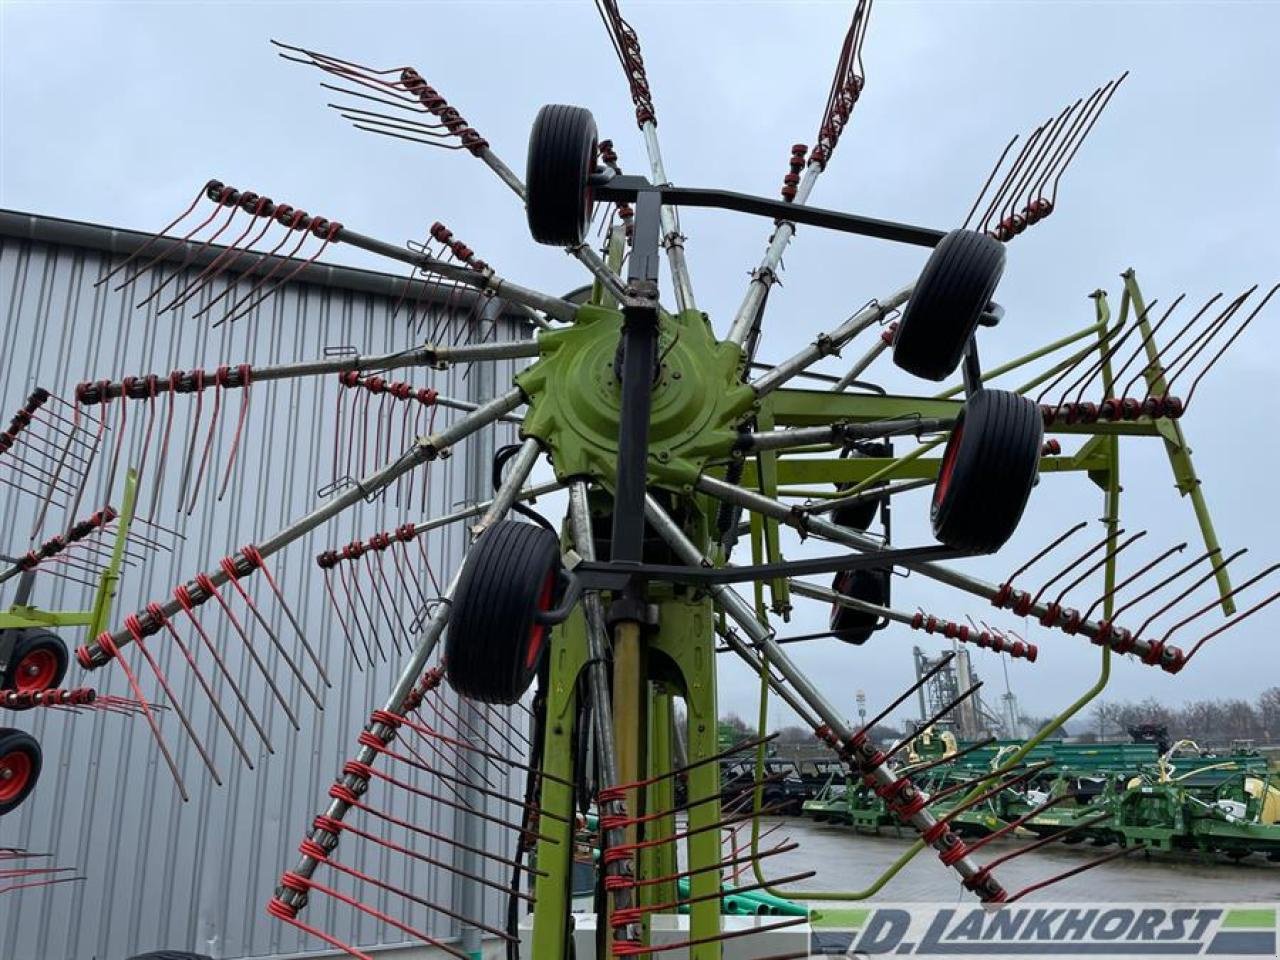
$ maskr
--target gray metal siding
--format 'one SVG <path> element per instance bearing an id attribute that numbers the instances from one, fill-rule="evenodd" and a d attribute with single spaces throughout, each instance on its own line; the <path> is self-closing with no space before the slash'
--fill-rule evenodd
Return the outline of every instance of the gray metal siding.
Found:
<path id="1" fill-rule="evenodd" d="M 295 734 L 272 704 L 223 616 L 202 617 L 267 724 L 276 755 L 258 749 L 256 771 L 244 769 L 174 645 L 157 636 L 150 645 L 178 687 L 226 782 L 216 788 L 171 713 L 161 721 L 192 795 L 182 803 L 143 720 L 95 712 L 34 711 L 0 718 L 37 736 L 44 749 L 45 769 L 36 792 L 20 810 L 0 821 L 0 844 L 53 854 L 52 863 L 77 867 L 86 882 L 0 895 L 0 956 L 6 960 L 117 960 L 149 948 L 193 949 L 221 958 L 292 953 L 321 946 L 263 913 L 280 872 L 296 861 L 296 849 L 368 715 L 387 696 L 400 658 L 361 671 L 354 662 L 328 607 L 312 557 L 317 551 L 413 519 L 389 497 L 340 517 L 267 562 L 331 675 L 323 712 L 316 712 L 277 662 L 275 673 L 296 709 L 303 729 Z M 68 397 L 78 380 L 243 362 L 260 364 L 317 358 L 326 347 L 349 343 L 364 352 L 397 350 L 414 342 L 404 311 L 392 321 L 393 297 L 371 291 L 394 284 L 361 280 L 366 290 L 294 282 L 240 322 L 216 328 L 190 316 L 197 304 L 157 317 L 156 302 L 135 311 L 147 283 L 118 293 L 93 283 L 121 258 L 86 245 L 60 245 L 0 235 L 0 412 L 9 415 L 36 384 Z M 336 383 L 331 378 L 255 384 L 240 459 L 223 502 L 215 502 L 208 485 L 190 517 L 180 514 L 172 494 L 155 519 L 183 530 L 186 542 L 125 575 L 112 624 L 244 544 L 262 538 L 317 504 L 315 489 L 330 480 Z M 442 903 L 451 897 L 450 876 L 383 851 L 345 841 L 340 851 L 350 865 Z M 303 918 L 357 945 L 398 943 L 404 935 L 316 896 Z M 36 501 L 3 487 L 0 491 L 0 551 L 24 551 Z M 465 502 L 465 442 L 458 456 L 431 466 L 430 515 Z M 365 900 L 445 938 L 457 925 L 386 894 Z M 43 576 L 33 602 L 47 609 L 87 606 L 89 590 Z M 461 554 L 464 531 L 458 525 L 431 534 L 427 544 L 438 576 L 451 569 Z M 407 371 L 397 376 L 459 398 L 468 396 L 465 367 L 442 372 Z M 390 810 L 447 835 L 454 827 L 450 810 L 420 800 L 411 810 L 403 795 Z M 86 676 L 73 664 L 67 682 L 128 696 L 126 679 L 115 665 Z M 217 450 L 225 451 L 242 397 L 227 390 Z M 291 632 L 280 611 L 260 588 L 255 593 L 283 641 Z M 485 917 L 496 925 L 505 907 L 490 895 Z M 498 339 L 523 335 L 523 327 L 503 319 Z M 448 861 L 453 850 L 421 842 L 421 851 Z M 172 448 L 166 486 L 176 483 L 180 453 Z M 52 509 L 41 538 L 57 531 L 63 512 Z M 241 734 L 251 752 L 259 744 L 241 716 Z M 134 431 L 128 462 L 137 463 L 141 431 Z M 149 698 L 163 699 L 149 674 L 142 679 Z M 499 364 L 497 383 L 510 382 L 512 363 Z M 488 843 L 507 845 L 502 830 L 488 830 Z M 151 499 L 151 476 L 143 476 L 141 504 Z M 499 786 L 514 796 L 521 786 L 513 779 Z M 207 395 L 200 439 L 210 420 Z M 222 291 L 221 279 L 198 302 Z M 187 411 L 179 404 L 174 431 Z M 64 630 L 71 646 L 83 638 Z"/>

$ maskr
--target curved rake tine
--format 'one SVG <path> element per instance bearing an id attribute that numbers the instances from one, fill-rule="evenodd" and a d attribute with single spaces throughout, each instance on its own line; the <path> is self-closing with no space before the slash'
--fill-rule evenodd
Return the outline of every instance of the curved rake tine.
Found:
<path id="1" fill-rule="evenodd" d="M 1055 761 L 1051 759 L 1022 768 L 1015 776 L 1000 779 L 1004 774 L 1019 770 L 1021 765 L 1009 767 L 1002 771 L 995 771 L 973 777 L 949 786 L 935 794 L 931 795 L 928 802 L 931 804 L 977 785 L 987 783 L 995 778 L 998 782 L 948 810 L 938 818 L 944 822 L 950 822 L 960 814 L 1030 778 L 1054 765 Z"/>
<path id="2" fill-rule="evenodd" d="M 977 693 L 984 686 L 984 681 L 977 681 L 966 690 L 947 704 L 924 723 L 919 729 L 927 729 L 944 717 L 962 703 Z M 885 755 L 885 760 L 891 759 L 915 737 L 913 735 L 904 738 L 890 748 Z"/>
<path id="3" fill-rule="evenodd" d="M 1147 535 L 1147 531 L 1143 530 L 1138 532 L 1122 543 L 1106 553 L 1102 558 L 1094 563 L 1077 578 L 1068 584 L 1058 595 L 1053 602 L 1053 606 L 1059 606 L 1070 591 L 1081 584 L 1090 576 L 1104 565 L 1130 546 Z"/>
<path id="4" fill-rule="evenodd" d="M 323 88 L 347 96 L 357 97 L 378 103 L 384 106 L 392 107 L 414 113 L 429 115 L 429 111 L 417 100 L 410 102 L 394 99 L 385 99 L 381 97 L 355 90 L 351 90 L 321 81 L 319 85 Z"/>
<path id="5" fill-rule="evenodd" d="M 1189 587 L 1171 601 L 1151 615 L 1139 628 L 1138 635 L 1144 634 L 1152 622 L 1187 597 L 1196 589 L 1211 579 L 1221 570 L 1225 568 L 1232 562 L 1248 551 L 1243 549 L 1227 557 L 1220 563 L 1214 565 L 1209 572 L 1198 579 Z M 1260 577 L 1256 577 L 1246 584 L 1232 590 L 1227 596 L 1232 596 L 1245 586 L 1256 581 Z M 1279 564 L 1266 570 L 1261 576 L 1280 568 Z"/>
<path id="6" fill-rule="evenodd" d="M 946 667 L 958 655 L 953 652 L 939 658 L 937 663 L 897 698 L 869 721 L 862 725 L 859 732 L 865 733 L 879 723 L 906 700 L 910 695 L 922 687 L 934 676 Z"/>
<path id="7" fill-rule="evenodd" d="M 1159 301 L 1153 301 L 1140 316 L 1137 323 L 1120 333 L 1113 344 L 1109 340 L 1115 332 L 1115 328 L 1105 332 L 1104 337 L 1108 344 L 1090 364 L 1083 375 L 1070 383 L 1065 389 L 1056 406 L 1061 407 L 1072 390 L 1091 381 L 1115 353 L 1132 332 L 1156 305 Z M 1092 356 L 1098 350 L 1099 344 L 1084 348 L 1079 352 L 1075 361 L 1066 366 L 1060 373 L 1047 383 L 1035 400 L 1038 405 L 1065 380 L 1077 371 L 1081 364 Z"/>
<path id="8" fill-rule="evenodd" d="M 1220 292 L 1207 300 L 1190 320 L 1181 327 L 1159 350 L 1160 357 L 1173 348 L 1185 333 L 1189 331 L 1212 305 L 1224 295 Z M 1155 372 L 1159 369 L 1151 362 L 1141 367 L 1138 371 L 1124 386 L 1119 395 L 1126 398 L 1131 388 L 1149 372 Z"/>
<path id="9" fill-rule="evenodd" d="M 1080 521 L 1064 533 L 1057 537 L 1009 576 L 1005 578 L 1005 583 L 1011 583 L 1076 533 L 1088 526 L 1087 521 Z"/>
<path id="10" fill-rule="evenodd" d="M 1215 600 L 1197 610 L 1171 627 L 1161 640 L 1166 641 L 1176 632 L 1218 605 L 1220 598 L 1215 598 Z M 1244 583 L 1232 589 L 1226 596 L 1233 597 L 1280 569 L 1280 564 L 1276 564 L 1264 569 Z M 1267 598 L 1247 611 L 1234 617 L 1226 624 L 1216 630 L 1208 636 L 1217 635 L 1273 601 L 1280 593 Z M 1196 645 L 1197 650 L 1205 641 L 1208 637 L 1201 639 Z"/>
<path id="11" fill-rule="evenodd" d="M 182 261 L 170 276 L 161 281 L 150 293 L 137 304 L 136 308 L 142 308 L 155 299 L 191 265 L 195 258 L 209 248 L 230 226 L 240 212 L 238 206 L 230 205 L 228 217 L 213 233 L 196 247 L 188 250 Z M 207 223 L 215 218 L 224 205 L 223 198 L 229 197 L 232 191 L 228 188 L 224 188 Z"/>
<path id="12" fill-rule="evenodd" d="M 1115 542 L 1125 532 L 1122 528 L 1113 532 L 1109 532 L 1104 538 L 1091 546 L 1079 556 L 1074 558 L 1064 567 L 1043 584 L 1030 602 L 1033 606 L 1037 604 L 1047 589 L 1056 582 L 1070 573 L 1100 549 L 1107 547 Z M 1138 535 L 1145 535 L 1145 530 Z"/>
<path id="13" fill-rule="evenodd" d="M 1105 855 L 1080 866 L 1067 870 L 1026 887 L 1006 899 L 1004 903 L 1014 903 L 1030 893 L 1040 890 L 1066 879 L 1075 876 L 1116 859 L 1130 855 L 1135 852 L 1146 849 L 1146 844 L 1137 844 L 1131 847 L 1123 848 Z M 1053 835 L 1056 840 L 1058 835 Z"/>
<path id="14" fill-rule="evenodd" d="M 978 207 L 991 185 L 1010 151 L 1019 138 L 1016 133 L 1007 143 L 995 163 L 961 226 L 962 229 L 967 229 Z"/>
<path id="15" fill-rule="evenodd" d="M 1185 409 L 1189 404 L 1199 384 L 1204 377 L 1249 325 L 1254 318 L 1266 305 L 1271 298 L 1280 288 L 1280 283 L 1271 289 L 1232 335 L 1214 355 L 1193 381 L 1192 386 L 1183 405 Z"/>
<path id="16" fill-rule="evenodd" d="M 931 760 L 918 765 L 907 765 L 902 768 L 903 773 L 914 778 L 919 774 L 974 752 L 997 742 L 997 738 L 993 736 L 988 736 L 964 747 L 949 755 L 937 757 Z"/>
<path id="17" fill-rule="evenodd" d="M 1166 386 L 1174 381 L 1217 336 L 1220 331 L 1226 327 L 1245 302 L 1259 287 L 1255 284 L 1228 304 L 1226 308 L 1188 343 L 1173 361 L 1165 368 Z"/>
<path id="18" fill-rule="evenodd" d="M 208 286 L 226 271 L 236 264 L 246 254 L 251 253 L 275 222 L 273 218 L 264 216 L 263 212 L 271 202 L 269 198 L 259 197 L 250 213 L 251 219 L 245 230 L 198 275 L 188 286 L 174 296 L 167 305 L 158 312 L 162 313 L 180 308 L 188 302 L 203 288 Z M 263 227 L 243 249 L 239 245 L 252 229 L 254 219 L 263 218 Z"/>
<path id="19" fill-rule="evenodd" d="M 1243 620 L 1280 598 L 1280 592 L 1276 592 L 1247 610 L 1237 615 L 1226 623 L 1200 638 L 1187 654 L 1183 662 L 1184 666 L 1199 649 L 1209 640 L 1227 631 Z M 1166 637 L 1172 634 L 1171 630 Z"/>
<path id="20" fill-rule="evenodd" d="M 1097 100 L 1112 82 L 1094 89 L 1088 98 L 1083 98 L 1083 109 L 1074 114 L 1065 135 L 1050 156 L 1041 177 L 1034 182 L 1028 193 L 1025 208 L 1030 208 L 1035 201 L 1044 196 L 1044 188 L 1058 167 L 1077 134 L 1089 116 Z M 1079 106 L 1082 101 L 1078 100 L 1075 106 Z"/>
<path id="21" fill-rule="evenodd" d="M 1034 128 L 1027 138 L 1000 185 L 993 194 L 978 224 L 978 229 L 989 232 L 993 215 L 997 214 L 1003 204 L 1003 199 L 1010 185 L 1020 173 L 1028 157 L 1035 148 L 1044 132 L 1046 125 L 1042 124 Z"/>
<path id="22" fill-rule="evenodd" d="M 153 235 L 144 243 L 124 260 L 93 283 L 95 287 L 100 286 L 140 256 L 156 242 L 161 239 L 170 239 L 166 236 L 170 230 L 192 213 L 208 188 L 208 184 L 201 187 L 186 210 L 162 229 L 160 233 Z M 163 254 L 151 262 L 157 262 Z"/>
<path id="23" fill-rule="evenodd" d="M 1121 380 L 1135 360 L 1150 348 L 1156 354 L 1157 360 L 1150 360 L 1140 368 L 1138 373 L 1119 396 L 1126 397 L 1128 387 L 1149 372 L 1153 372 L 1158 366 L 1159 349 L 1154 344 L 1156 335 L 1186 297 L 1185 293 L 1178 296 L 1156 323 L 1152 325 L 1129 357 L 1112 376 L 1113 385 Z"/>
<path id="24" fill-rule="evenodd" d="M 1159 300 L 1153 300 L 1132 325 L 1125 330 L 1095 359 L 1081 376 L 1072 382 L 1064 391 L 1058 402 L 1058 407 L 1066 404 L 1068 397 L 1078 386 L 1077 403 L 1091 382 L 1133 334 L 1135 330 L 1139 330 L 1142 322 L 1158 304 Z"/>
<path id="25" fill-rule="evenodd" d="M 1112 619 L 1116 619 L 1125 611 L 1151 596 L 1158 591 L 1178 579 L 1198 565 L 1203 561 L 1221 553 L 1221 547 L 1215 547 L 1200 555 L 1142 593 L 1129 600 L 1114 611 Z"/>
<path id="26" fill-rule="evenodd" d="M 1057 194 L 1060 180 L 1072 162 L 1080 147 L 1092 131 L 1102 113 L 1109 104 L 1111 99 L 1129 74 L 1127 69 L 1120 77 L 1113 82 L 1110 90 L 1104 96 L 1080 137 L 1075 144 L 1070 153 L 1063 162 L 1054 179 L 1051 193 L 1049 199 L 1051 204 L 1056 205 Z"/>
<path id="27" fill-rule="evenodd" d="M 1090 620 L 1098 605 L 1108 598 L 1116 595 L 1120 590 L 1129 585 L 1171 556 L 1184 550 L 1188 544 L 1185 541 L 1168 549 L 1127 577 L 1118 582 L 1109 590 L 1105 592 L 1094 601 L 1084 613 L 1082 617 L 1083 620 Z"/>
<path id="28" fill-rule="evenodd" d="M 1073 114 L 1082 102 L 1081 98 L 1063 109 L 1063 110 L 1049 122 L 1047 130 L 1031 160 L 1026 166 L 1022 174 L 1009 191 L 1007 217 L 1011 218 L 1018 213 L 1018 202 L 1023 190 L 1034 183 L 1040 172 L 1046 158 L 1050 155 L 1062 131 L 1067 125 L 1069 116 Z"/>

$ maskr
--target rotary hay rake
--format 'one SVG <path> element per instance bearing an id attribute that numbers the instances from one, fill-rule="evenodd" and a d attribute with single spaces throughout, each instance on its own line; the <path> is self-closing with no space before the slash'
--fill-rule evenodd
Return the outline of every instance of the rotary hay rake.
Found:
<path id="1" fill-rule="evenodd" d="M 610 0 L 599 9 L 627 79 L 648 160 L 647 176 L 627 175 L 585 108 L 550 104 L 535 118 L 523 180 L 495 155 L 486 139 L 412 67 L 378 69 L 282 43 L 281 56 L 322 71 L 338 112 L 360 130 L 472 154 L 523 200 L 534 240 L 566 249 L 594 279 L 586 294 L 557 298 L 506 279 L 438 222 L 423 242 L 400 247 L 255 192 L 210 180 L 178 218 L 102 280 L 148 290 L 140 302 L 216 324 L 236 324 L 331 247 L 346 243 L 411 267 L 396 310 L 416 339 L 408 348 L 372 356 L 341 348 L 316 361 L 268 366 L 239 363 L 81 383 L 68 421 L 96 454 L 111 490 L 127 440 L 140 436 L 139 484 L 151 483 L 148 521 L 162 508 L 189 514 L 202 496 L 224 497 L 238 458 L 254 383 L 303 378 L 337 378 L 331 471 L 312 513 L 226 557 L 75 651 L 84 670 L 119 664 L 185 798 L 186 784 L 129 650 L 135 647 L 214 778 L 219 775 L 150 646 L 173 641 L 245 762 L 253 761 L 227 708 L 241 711 L 269 751 L 269 735 L 200 617 L 220 610 L 291 726 L 301 724 L 293 698 L 319 701 L 328 674 L 267 564 L 293 542 L 365 501 L 393 502 L 405 522 L 322 552 L 315 559 L 350 657 L 371 670 L 398 656 L 402 665 L 385 701 L 374 711 L 267 909 L 273 916 L 357 957 L 366 955 L 320 927 L 313 901 L 329 899 L 453 955 L 467 956 L 483 932 L 515 946 L 520 912 L 531 907 L 534 957 L 570 956 L 569 883 L 576 845 L 599 848 L 597 955 L 639 956 L 681 949 L 702 960 L 758 939 L 774 952 L 804 916 L 736 926 L 721 916 L 724 872 L 753 871 L 742 891 L 778 893 L 813 874 L 765 877 L 766 860 L 795 849 L 789 841 L 760 845 L 769 698 L 782 699 L 920 838 L 896 867 L 861 891 L 790 893 L 811 901 L 869 897 L 926 845 L 986 904 L 1022 898 L 1057 878 L 1008 891 L 949 825 L 954 813 L 1025 781 L 1024 755 L 1103 688 L 1114 652 L 1177 675 L 1206 642 L 1278 598 L 1272 593 L 1237 613 L 1235 600 L 1276 570 L 1270 567 L 1235 586 L 1215 535 L 1180 424 L 1203 378 L 1276 292 L 1210 299 L 1183 324 L 1180 297 L 1159 313 L 1127 272 L 1117 318 L 1100 290 L 1092 323 L 1024 357 L 984 371 L 976 334 L 1006 320 L 994 297 L 1010 242 L 1055 211 L 1062 177 L 1125 77 L 1110 81 L 1006 146 L 960 228 L 944 231 L 816 208 L 807 203 L 864 91 L 862 52 L 871 3 L 856 4 L 814 144 L 793 146 L 780 200 L 670 184 L 662 163 L 654 107 L 637 36 Z M 891 699 L 871 722 L 855 727 L 779 645 L 769 614 L 787 619 L 796 596 L 831 604 L 831 635 L 857 646 L 890 622 L 1034 662 L 1040 649 L 1010 631 L 892 606 L 890 573 L 907 569 L 1102 648 L 1100 681 L 997 770 L 958 785 L 964 797 L 944 813 L 895 760 L 906 744 L 878 747 L 867 731 L 915 691 Z M 801 224 L 930 248 L 925 269 L 776 366 L 756 360 L 766 305 L 790 241 Z M 1033 589 L 1024 578 L 1087 524 L 1077 524 L 998 584 L 967 575 L 944 561 L 1000 551 L 1019 524 L 1038 478 L 1081 471 L 1104 490 L 1104 537 Z M 1172 573 L 1163 572 L 1183 542 L 1119 573 L 1144 533 L 1120 528 L 1119 439 L 1159 437 L 1201 527 L 1205 549 Z M 772 220 L 768 247 L 722 340 L 697 305 L 678 219 L 679 207 L 713 207 Z M 518 425 L 519 443 L 497 451 L 493 500 L 423 521 L 430 464 L 502 421 Z M 725 751 L 717 744 L 716 642 L 760 675 L 760 734 Z M 447 397 L 392 372 L 530 358 L 510 388 L 479 404 Z M 361 843 L 459 877 L 461 896 L 448 905 L 395 882 L 404 867 L 366 874 L 340 853 Z M 931 486 L 934 545 L 897 546 L 887 536 L 893 496 Z M 888 396 L 859 379 L 888 351 L 899 368 L 928 381 L 962 380 L 936 396 Z M 475 517 L 466 562 L 452 577 L 437 576 L 424 543 L 431 531 Z M 441 805 L 502 830 L 515 854 L 426 827 L 424 809 Z M 539 332 L 529 340 L 489 341 L 484 323 L 499 302 L 522 311 Z M 757 752 L 757 778 L 741 796 L 722 804 L 718 760 Z M 825 380 L 808 369 L 867 333 L 873 340 L 844 376 Z M 784 560 L 782 528 L 847 548 L 835 556 Z M 559 530 L 523 503 L 554 490 L 568 490 L 568 514 Z M 509 895 L 511 913 L 501 926 L 479 914 L 482 887 Z M 1215 606 L 1228 618 L 1186 648 L 1172 642 Z M 1047 358 L 1050 366 L 1014 390 L 995 389 L 989 381 Z M 464 926 L 463 951 L 423 929 L 442 916 Z M 45 491 L 38 528 L 56 492 L 78 507 L 82 479 Z M 527 775 L 524 798 L 507 795 L 497 775 L 514 767 Z M 1141 622 L 1120 617 L 1167 588 L 1174 594 Z M 414 847 L 422 837 L 450 846 L 458 861 L 433 860 Z M 659 304 L 660 262 L 666 255 L 675 310 Z M 1187 613 L 1179 605 L 1212 580 L 1216 599 Z M 575 812 L 593 801 L 601 815 L 586 836 Z M 1100 572 L 1104 591 L 1089 603 L 1072 598 Z M 551 461 L 555 482 L 529 483 L 543 456 Z M 729 563 L 742 535 L 750 535 L 750 563 Z M 289 630 L 260 610 L 264 598 L 278 605 Z M 467 700 L 457 708 L 439 694 L 445 682 Z M 231 427 L 223 426 L 233 389 L 241 396 Z M 586 239 L 597 221 L 605 239 L 599 252 Z M 184 427 L 174 416 L 183 395 L 191 397 Z M 674 701 L 683 700 L 687 723 L 676 729 Z M 737 845 L 740 827 L 752 830 L 749 853 Z M 219 276 L 233 280 L 219 296 L 207 294 Z M 830 588 L 800 578 L 834 573 Z M 497 708 L 528 711 L 528 726 Z M 438 408 L 461 414 L 436 425 Z"/>

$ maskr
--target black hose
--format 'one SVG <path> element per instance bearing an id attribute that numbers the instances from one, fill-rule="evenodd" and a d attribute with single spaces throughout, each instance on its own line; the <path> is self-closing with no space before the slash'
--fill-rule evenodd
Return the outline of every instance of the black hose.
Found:
<path id="1" fill-rule="evenodd" d="M 522 445 L 518 444 L 511 444 L 499 448 L 494 454 L 492 473 L 492 481 L 495 492 L 502 486 L 502 473 L 505 463 L 518 453 Z M 548 519 L 522 502 L 517 501 L 512 504 L 512 510 L 529 519 L 558 536 L 558 532 Z"/>

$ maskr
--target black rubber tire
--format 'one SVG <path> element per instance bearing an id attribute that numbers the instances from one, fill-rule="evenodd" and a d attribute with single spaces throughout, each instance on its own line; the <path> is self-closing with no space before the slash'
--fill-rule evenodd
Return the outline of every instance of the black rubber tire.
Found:
<path id="1" fill-rule="evenodd" d="M 947 234 L 934 250 L 921 273 L 898 325 L 893 351 L 894 364 L 915 376 L 939 382 L 951 375 L 959 365 L 966 346 L 991 300 L 1003 272 L 1005 261 L 1005 245 L 986 234 L 967 230 L 954 230 Z"/>
<path id="2" fill-rule="evenodd" d="M 838 572 L 833 580 L 832 589 L 845 596 L 880 606 L 888 606 L 890 598 L 890 573 L 882 569 L 860 569 Z M 833 603 L 829 623 L 830 632 L 839 640 L 855 645 L 860 645 L 866 642 L 874 631 L 884 626 L 876 615 Z"/>
<path id="3" fill-rule="evenodd" d="M 184 951 L 173 951 L 161 950 L 133 956 L 126 960 L 213 960 L 208 955 Z"/>
<path id="4" fill-rule="evenodd" d="M 931 517 L 934 537 L 947 546 L 973 554 L 993 553 L 1005 544 L 1017 527 L 1037 478 L 1044 426 L 1038 406 L 1032 400 L 1007 391 L 980 390 L 967 400 L 946 445 L 932 499 Z"/>
<path id="5" fill-rule="evenodd" d="M 540 109 L 533 124 L 528 145 L 525 190 L 527 220 L 532 237 L 536 242 L 556 246 L 574 246 L 581 243 L 589 228 L 592 210 L 592 191 L 588 181 L 595 168 L 597 148 L 597 128 L 592 114 L 586 108 L 560 104 L 547 104 Z"/>
<path id="6" fill-rule="evenodd" d="M 65 676 L 69 663 L 69 653 L 65 643 L 56 633 L 37 628 L 27 628 L 12 631 L 18 635 L 7 667 L 0 679 L 0 690 L 36 691 L 57 688 Z"/>
<path id="7" fill-rule="evenodd" d="M 10 728 L 0 728 L 0 816 L 10 813 L 18 807 L 36 787 L 42 768 L 42 751 L 38 742 L 29 734 Z"/>
<path id="8" fill-rule="evenodd" d="M 458 581 L 445 639 L 446 676 L 454 690 L 471 699 L 487 703 L 510 704 L 517 702 L 532 683 L 545 652 L 548 627 L 535 622 L 536 612 L 553 608 L 560 565 L 560 549 L 557 535 L 540 526 L 506 519 L 494 525 L 475 542 L 468 553 Z"/>
<path id="9" fill-rule="evenodd" d="M 876 518 L 886 497 L 873 497 L 832 511 L 830 518 L 833 523 L 860 531 L 865 531 Z M 847 455 L 855 458 L 862 457 L 892 457 L 892 446 L 888 443 L 859 442 L 847 451 Z M 887 481 L 881 481 L 871 485 L 867 492 L 887 485 Z M 837 491 L 850 488 L 853 484 L 837 484 Z"/>

